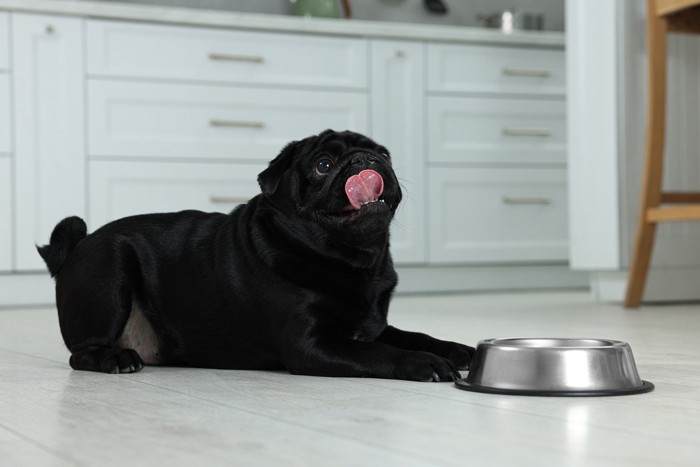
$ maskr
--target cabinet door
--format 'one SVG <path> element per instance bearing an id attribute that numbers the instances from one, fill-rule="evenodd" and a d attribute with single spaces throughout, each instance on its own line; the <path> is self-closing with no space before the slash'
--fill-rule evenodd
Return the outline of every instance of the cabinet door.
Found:
<path id="1" fill-rule="evenodd" d="M 537 95 L 565 95 L 565 56 L 563 50 L 530 49 L 511 47 L 433 43 L 428 46 L 428 87 L 431 92 L 511 93 Z"/>
<path id="2" fill-rule="evenodd" d="M 10 79 L 8 70 L 9 66 L 9 16 L 5 13 L 0 13 L 0 156 L 11 151 L 10 128 Z"/>
<path id="3" fill-rule="evenodd" d="M 11 161 L 9 152 L 11 151 L 10 110 L 10 81 L 8 72 L 9 64 L 9 15 L 5 13 L 0 13 L 0 271 L 8 271 L 12 268 L 11 205 L 12 200 L 11 171 Z"/>
<path id="4" fill-rule="evenodd" d="M 194 163 L 111 161 L 92 161 L 90 165 L 90 191 L 88 224 L 91 231 L 113 220 L 132 215 L 148 213 L 181 211 L 187 209 L 193 209 L 209 212 L 229 212 L 237 205 L 245 202 L 260 192 L 256 176 L 265 168 L 267 164 L 240 164 L 220 163 L 198 164 Z"/>
<path id="5" fill-rule="evenodd" d="M 365 132 L 367 128 L 367 94 L 356 92 L 329 92 L 302 90 L 264 89 L 243 87 L 165 83 L 110 81 L 93 80 L 88 83 L 88 140 L 90 156 L 146 157 L 173 158 L 271 161 L 290 141 L 319 133 L 327 128 Z"/>
<path id="6" fill-rule="evenodd" d="M 415 42 L 374 40 L 372 44 L 372 63 L 371 104 L 372 137 L 389 149 L 395 170 L 401 184 L 404 197 L 392 226 L 391 239 L 392 254 L 396 263 L 420 263 L 426 261 L 425 232 L 425 198 L 423 125 L 424 61 L 423 44 Z"/>
<path id="7" fill-rule="evenodd" d="M 431 241 L 430 260 L 437 263 L 506 263 L 563 261 L 567 260 L 568 238 L 567 219 L 566 170 L 551 168 L 500 169 L 444 168 L 431 168 L 430 173 L 431 199 L 429 213 Z"/>
<path id="8" fill-rule="evenodd" d="M 46 243 L 55 224 L 67 215 L 84 215 L 85 205 L 84 191 L 85 169 L 83 150 L 83 56 L 82 21 L 74 18 L 17 14 L 12 14 L 13 47 L 12 63 L 14 86 L 15 157 L 14 161 L 16 195 L 15 228 L 17 270 L 37 270 L 46 268 L 35 249 L 35 244 Z"/>
<path id="9" fill-rule="evenodd" d="M 224 30 L 215 28 L 198 28 L 167 25 L 141 24 L 113 21 L 89 20 L 87 24 L 87 63 L 89 75 L 145 79 L 202 81 L 200 82 L 264 85 L 286 85 L 356 89 L 366 89 L 367 78 L 366 40 L 349 37 Z"/>
<path id="10" fill-rule="evenodd" d="M 11 136 L 10 114 L 11 110 L 10 87 L 10 79 L 9 75 L 0 70 L 0 156 L 6 155 L 12 151 Z"/>
<path id="11" fill-rule="evenodd" d="M 0 12 L 0 70 L 6 70 L 9 66 L 9 14 Z"/>
<path id="12" fill-rule="evenodd" d="M 4 157 L 0 156 L 0 272 L 12 270 L 12 260 L 11 256 L 12 252 L 11 211 L 11 179 L 10 175 L 11 161 L 10 157 Z"/>
<path id="13" fill-rule="evenodd" d="M 428 100 L 428 157 L 431 162 L 454 162 L 502 164 L 566 163 L 566 104 L 559 100 L 545 100 L 465 97 L 444 97 L 430 96 Z"/>

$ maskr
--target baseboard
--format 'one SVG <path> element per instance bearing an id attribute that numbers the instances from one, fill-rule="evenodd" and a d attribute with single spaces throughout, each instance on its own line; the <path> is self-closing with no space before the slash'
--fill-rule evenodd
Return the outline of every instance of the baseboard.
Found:
<path id="1" fill-rule="evenodd" d="M 399 277 L 398 293 L 472 292 L 565 289 L 586 289 L 589 285 L 589 276 L 587 272 L 579 272 L 571 271 L 566 264 L 556 264 L 552 265 L 495 265 L 473 266 L 397 266 Z"/>
<path id="2" fill-rule="evenodd" d="M 680 267 L 676 268 L 653 268 L 648 275 L 643 301 L 648 303 L 659 302 L 669 302 L 700 301 L 700 267 Z M 625 295 L 627 283 L 627 271 L 591 272 L 591 291 L 595 299 L 606 302 L 622 303 Z"/>
<path id="3" fill-rule="evenodd" d="M 55 291 L 54 282 L 47 272 L 37 272 L 35 273 L 19 273 L 15 274 L 5 273 L 0 273 L 0 308 L 23 306 L 42 306 L 53 305 L 55 301 Z"/>

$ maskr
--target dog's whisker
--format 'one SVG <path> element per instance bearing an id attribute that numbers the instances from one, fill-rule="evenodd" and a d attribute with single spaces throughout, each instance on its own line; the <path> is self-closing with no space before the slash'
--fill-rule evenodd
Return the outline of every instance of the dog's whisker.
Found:
<path id="1" fill-rule="evenodd" d="M 392 227 L 396 226 L 396 227 L 405 232 L 408 231 L 407 227 L 396 218 L 395 217 L 392 223 Z"/>

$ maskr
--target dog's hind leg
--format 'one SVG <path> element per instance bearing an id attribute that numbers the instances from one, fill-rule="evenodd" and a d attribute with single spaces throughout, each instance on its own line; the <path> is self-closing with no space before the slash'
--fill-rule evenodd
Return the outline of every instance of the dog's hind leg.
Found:
<path id="1" fill-rule="evenodd" d="M 148 321 L 140 314 L 139 325 L 130 325 L 128 333 L 123 332 L 134 314 L 134 288 L 142 276 L 137 253 L 129 238 L 125 236 L 110 237 L 98 234 L 87 236 L 87 227 L 83 219 L 73 216 L 60 221 L 52 232 L 49 244 L 36 247 L 56 281 L 56 299 L 62 336 L 71 353 L 70 364 L 74 369 L 114 373 L 139 371 L 144 363 L 136 350 L 127 347 L 133 343 L 145 343 L 144 348 L 150 348 L 152 354 L 159 355 L 156 345 L 158 341 Z M 150 341 L 140 337 L 151 335 Z"/>
<path id="2" fill-rule="evenodd" d="M 139 355 L 135 350 L 122 348 L 113 348 L 106 346 L 96 345 L 94 346 L 81 346 L 80 350 L 73 352 L 70 358 L 70 364 L 72 368 L 78 370 L 93 371 L 109 373 L 130 373 L 139 371 L 145 366 Z"/>
<path id="3" fill-rule="evenodd" d="M 70 365 L 73 369 L 111 373 L 130 373 L 143 369 L 144 363 L 135 349 L 121 347 L 120 337 L 130 316 L 131 306 L 126 300 L 106 294 L 96 298 L 84 297 L 80 300 L 65 300 L 59 304 L 59 314 L 64 340 L 71 354 Z"/>
<path id="4" fill-rule="evenodd" d="M 74 254 L 65 264 L 57 278 L 57 305 L 62 336 L 66 345 L 71 353 L 70 366 L 74 369 L 110 373 L 128 373 L 142 370 L 144 362 L 136 350 L 124 346 L 121 337 L 132 313 L 134 292 L 133 283 L 134 278 L 127 264 L 128 260 L 117 251 L 106 252 L 98 251 L 85 252 L 78 248 Z"/>

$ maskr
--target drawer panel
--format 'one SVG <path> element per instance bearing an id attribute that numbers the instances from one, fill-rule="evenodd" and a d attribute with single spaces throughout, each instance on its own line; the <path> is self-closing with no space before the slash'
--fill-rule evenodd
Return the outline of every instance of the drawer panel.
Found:
<path id="1" fill-rule="evenodd" d="M 89 74 L 126 77 L 137 77 L 259 84 L 277 84 L 358 88 L 367 88 L 367 41 L 363 39 L 337 38 L 286 34 L 219 30 L 158 25 L 145 25 L 106 21 L 89 21 L 87 25 L 87 61 Z"/>
<path id="2" fill-rule="evenodd" d="M 5 272 L 12 269 L 12 263 L 11 256 L 13 249 L 11 235 L 12 235 L 11 228 L 12 224 L 11 220 L 11 203 L 12 199 L 11 192 L 11 159 L 7 157 L 0 157 L 0 272 Z"/>
<path id="3" fill-rule="evenodd" d="M 428 117 L 429 160 L 435 162 L 531 163 L 566 163 L 566 107 L 563 101 L 443 97 L 433 96 L 428 98 Z"/>
<path id="4" fill-rule="evenodd" d="M 429 171 L 430 188 L 430 261 L 437 263 L 503 263 L 565 261 L 568 256 L 566 169 L 500 169 L 434 168 Z"/>
<path id="5" fill-rule="evenodd" d="M 430 91 L 491 93 L 516 93 L 565 96 L 565 56 L 563 50 L 546 50 L 468 45 L 444 44 L 429 44 L 428 49 L 428 86 Z"/>
<path id="6" fill-rule="evenodd" d="M 230 212 L 235 206 L 248 200 L 260 192 L 257 180 L 258 174 L 265 168 L 266 164 L 248 164 L 214 163 L 207 164 L 191 163 L 135 162 L 92 161 L 89 165 L 90 183 L 88 219 L 91 231 L 113 220 L 130 215 L 160 212 L 171 212 L 189 209 L 201 210 L 207 212 Z"/>
<path id="7" fill-rule="evenodd" d="M 0 12 L 0 70 L 5 70 L 9 69 L 10 34 L 9 33 L 9 14 Z"/>
<path id="8" fill-rule="evenodd" d="M 89 155 L 102 156 L 189 158 L 208 158 L 269 161 L 289 142 L 320 132 L 328 128 L 367 132 L 367 103 L 365 93 L 305 91 L 292 92 L 273 89 L 253 89 L 240 87 L 98 81 L 90 81 L 88 89 L 89 94 L 88 107 Z"/>
<path id="9" fill-rule="evenodd" d="M 12 150 L 10 119 L 11 108 L 9 75 L 0 73 L 0 157 L 7 156 Z"/>

